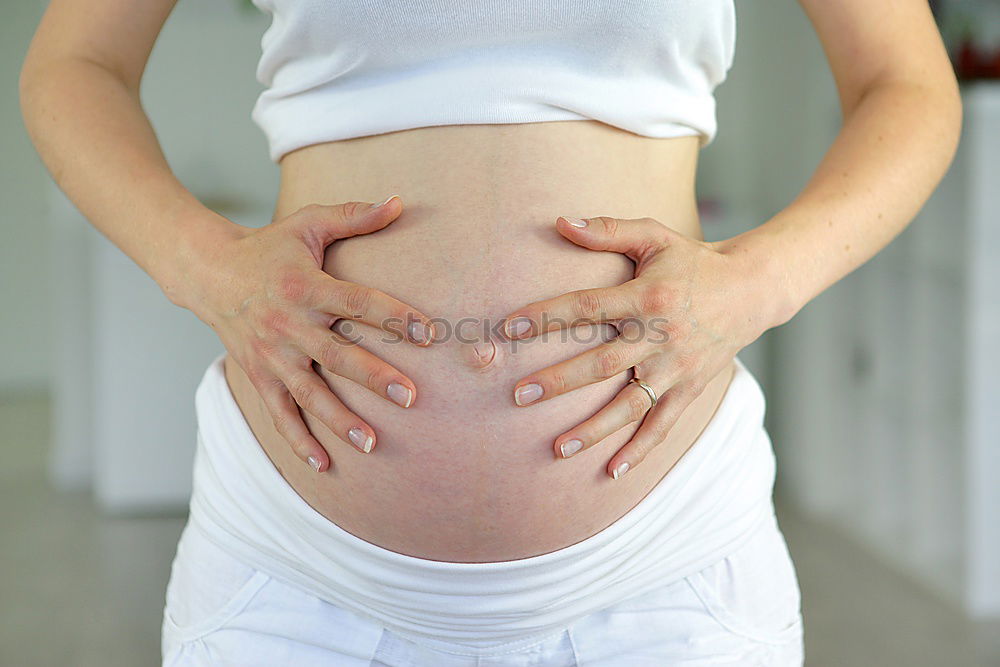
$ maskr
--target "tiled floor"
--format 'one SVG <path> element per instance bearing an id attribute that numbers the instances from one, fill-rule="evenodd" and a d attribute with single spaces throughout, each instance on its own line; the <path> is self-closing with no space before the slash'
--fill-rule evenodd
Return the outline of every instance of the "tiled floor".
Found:
<path id="1" fill-rule="evenodd" d="M 160 612 L 170 564 L 184 517 L 105 517 L 98 514 L 87 494 L 56 494 L 47 483 L 44 467 L 47 437 L 48 404 L 44 397 L 0 397 L 0 664 L 4 667 L 136 667 L 158 665 Z M 963 620 L 954 610 L 836 534 L 779 506 L 780 520 L 798 568 L 804 599 L 807 665 L 821 667 L 883 666 L 932 667 L 1000 666 L 1000 626 L 978 627 Z"/>

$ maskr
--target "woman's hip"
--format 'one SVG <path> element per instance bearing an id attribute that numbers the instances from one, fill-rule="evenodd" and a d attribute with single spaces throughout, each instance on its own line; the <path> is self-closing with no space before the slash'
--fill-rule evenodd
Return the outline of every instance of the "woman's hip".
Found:
<path id="1" fill-rule="evenodd" d="M 803 662 L 803 633 L 798 583 L 785 543 L 772 515 L 740 546 L 723 559 L 677 581 L 656 585 L 524 642 L 512 642 L 477 650 L 462 644 L 439 641 L 433 644 L 395 631 L 376 618 L 355 613 L 243 562 L 189 522 L 182 536 L 168 587 L 162 634 L 163 665 L 176 666 L 213 665 L 261 666 L 274 664 L 405 667 L 468 667 L 485 664 L 510 667 L 590 665 L 608 667 L 651 665 L 699 665 L 720 664 L 798 666 Z"/>

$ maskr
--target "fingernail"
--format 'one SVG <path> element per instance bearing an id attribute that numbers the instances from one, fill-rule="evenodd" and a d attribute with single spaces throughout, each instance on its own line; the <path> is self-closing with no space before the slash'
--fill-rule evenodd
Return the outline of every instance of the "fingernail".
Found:
<path id="1" fill-rule="evenodd" d="M 583 446 L 583 442 L 577 439 L 573 439 L 562 443 L 560 446 L 561 453 L 564 458 L 571 456 L 581 450 Z"/>
<path id="2" fill-rule="evenodd" d="M 320 462 L 313 456 L 308 456 L 307 459 L 309 465 L 318 473 L 320 469 Z"/>
<path id="3" fill-rule="evenodd" d="M 393 194 L 381 203 L 377 204 L 372 204 L 370 208 L 375 209 L 383 206 L 390 202 L 394 198 L 400 196 L 396 194 Z"/>
<path id="4" fill-rule="evenodd" d="M 424 343 L 430 340 L 432 335 L 430 328 L 419 322 L 411 322 L 408 328 L 408 332 L 411 339 L 413 342 L 420 344 Z"/>
<path id="5" fill-rule="evenodd" d="M 588 226 L 588 222 L 583 219 L 563 216 L 566 221 L 571 225 L 578 228 L 584 228 Z"/>
<path id="6" fill-rule="evenodd" d="M 529 404 L 536 401 L 542 397 L 543 393 L 543 388 L 537 384 L 529 384 L 517 388 L 515 392 L 515 401 L 517 405 L 522 406 Z"/>
<path id="7" fill-rule="evenodd" d="M 404 408 L 408 408 L 412 400 L 412 393 L 410 389 L 398 383 L 393 382 L 388 385 L 387 392 L 390 399 L 399 405 Z"/>
<path id="8" fill-rule="evenodd" d="M 368 453 L 372 450 L 373 438 L 365 433 L 361 428 L 352 428 L 348 433 L 350 440 L 360 449 L 365 453 Z"/>
<path id="9" fill-rule="evenodd" d="M 628 462 L 621 462 L 613 471 L 613 477 L 616 481 L 618 479 L 626 473 L 630 467 Z"/>
<path id="10" fill-rule="evenodd" d="M 508 337 L 516 337 L 527 333 L 531 327 L 531 323 L 529 319 L 521 317 L 508 321 L 505 328 Z"/>

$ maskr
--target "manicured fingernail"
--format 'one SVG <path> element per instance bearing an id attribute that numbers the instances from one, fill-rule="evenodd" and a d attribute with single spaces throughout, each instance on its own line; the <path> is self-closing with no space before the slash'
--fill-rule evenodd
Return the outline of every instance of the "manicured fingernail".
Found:
<path id="1" fill-rule="evenodd" d="M 516 337 L 527 333 L 531 327 L 531 322 L 526 318 L 520 317 L 507 321 L 505 328 L 508 337 Z"/>
<path id="2" fill-rule="evenodd" d="M 308 456 L 307 459 L 309 465 L 318 473 L 320 469 L 320 462 L 313 456 Z"/>
<path id="3" fill-rule="evenodd" d="M 616 481 L 628 471 L 630 466 L 628 462 L 621 462 L 613 471 L 613 477 Z"/>
<path id="4" fill-rule="evenodd" d="M 583 446 L 583 442 L 577 439 L 573 439 L 562 443 L 560 446 L 561 453 L 564 458 L 569 457 L 581 450 Z"/>
<path id="5" fill-rule="evenodd" d="M 360 449 L 365 453 L 369 453 L 371 451 L 373 443 L 373 438 L 365 433 L 361 428 L 352 428 L 348 433 L 350 440 Z"/>
<path id="6" fill-rule="evenodd" d="M 398 383 L 393 382 L 388 385 L 387 389 L 387 393 L 390 399 L 402 407 L 407 408 L 409 407 L 412 400 L 412 393 L 410 389 Z"/>
<path id="7" fill-rule="evenodd" d="M 431 339 L 432 335 L 430 328 L 420 322 L 411 322 L 408 328 L 409 335 L 412 341 L 419 344 L 425 343 Z"/>
<path id="8" fill-rule="evenodd" d="M 563 216 L 566 221 L 571 225 L 578 228 L 584 228 L 588 226 L 588 222 L 583 219 Z"/>
<path id="9" fill-rule="evenodd" d="M 387 204 L 394 198 L 400 196 L 396 194 L 393 194 L 381 203 L 377 204 L 373 204 L 370 208 L 373 209 L 381 207 Z"/>
<path id="10" fill-rule="evenodd" d="M 543 388 L 537 384 L 529 384 L 520 387 L 515 390 L 515 401 L 518 406 L 524 406 L 536 401 L 542 397 L 543 393 Z"/>

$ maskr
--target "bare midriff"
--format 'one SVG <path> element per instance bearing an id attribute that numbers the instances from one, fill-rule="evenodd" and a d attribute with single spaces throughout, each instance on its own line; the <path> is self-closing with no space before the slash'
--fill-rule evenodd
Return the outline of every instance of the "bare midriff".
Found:
<path id="1" fill-rule="evenodd" d="M 730 382 L 732 363 L 716 376 L 644 462 L 616 481 L 605 472 L 610 458 L 632 437 L 635 424 L 566 460 L 555 456 L 554 439 L 601 409 L 629 381 L 630 372 L 530 406 L 516 407 L 512 394 L 518 379 L 606 341 L 616 330 L 609 324 L 576 326 L 564 334 L 512 343 L 492 333 L 495 353 L 484 360 L 474 349 L 507 314 L 522 306 L 578 289 L 618 285 L 634 277 L 634 264 L 624 255 L 580 248 L 559 235 L 554 225 L 557 216 L 651 217 L 690 237 L 702 238 L 694 191 L 698 137 L 647 138 L 590 120 L 540 123 L 430 127 L 313 145 L 289 153 L 281 160 L 281 187 L 273 219 L 280 219 L 311 203 L 378 202 L 395 193 L 401 197 L 403 213 L 383 231 L 335 242 L 327 251 L 323 269 L 338 278 L 380 289 L 435 319 L 438 341 L 426 348 L 402 342 L 363 324 L 352 329 L 360 344 L 396 367 L 414 381 L 418 391 L 412 406 L 404 410 L 351 381 L 320 371 L 337 396 L 375 429 L 378 441 L 370 454 L 362 453 L 306 414 L 306 423 L 331 455 L 331 469 L 319 475 L 299 460 L 274 428 L 264 404 L 241 368 L 227 356 L 225 366 L 228 385 L 261 447 L 290 486 L 319 513 L 348 532 L 380 547 L 415 557 L 454 562 L 506 561 L 543 554 L 574 544 L 602 530 L 633 508 L 671 469 L 710 421 Z"/>

